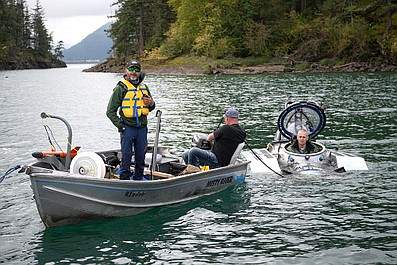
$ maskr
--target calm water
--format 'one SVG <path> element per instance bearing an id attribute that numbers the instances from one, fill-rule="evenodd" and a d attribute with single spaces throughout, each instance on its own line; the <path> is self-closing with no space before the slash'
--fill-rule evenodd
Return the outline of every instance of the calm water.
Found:
<path id="1" fill-rule="evenodd" d="M 76 225 L 45 229 L 38 214 L 27 175 L 14 173 L 0 185 L 0 263 L 15 264 L 276 264 L 397 264 L 397 85 L 397 74 L 280 74 L 280 75 L 188 77 L 164 76 L 148 76 L 146 80 L 154 95 L 158 108 L 163 111 L 160 144 L 171 147 L 172 153 L 179 154 L 189 146 L 192 132 L 210 132 L 218 125 L 224 108 L 233 105 L 241 110 L 241 123 L 248 133 L 248 142 L 251 148 L 263 147 L 273 138 L 278 115 L 287 100 L 315 100 L 326 104 L 327 124 L 318 140 L 330 147 L 364 156 L 370 168 L 368 172 L 329 175 L 321 178 L 310 176 L 303 177 L 291 176 L 282 178 L 271 174 L 256 174 L 248 176 L 245 184 L 231 188 L 220 193 L 184 203 L 155 209 L 137 216 L 83 223 Z M 67 69 L 10 71 L 0 72 L 0 175 L 13 166 L 33 162 L 31 155 L 33 151 L 50 150 L 40 115 L 43 111 L 66 118 L 73 127 L 73 145 L 81 146 L 85 152 L 119 147 L 118 133 L 105 115 L 108 98 L 120 77 L 114 74 L 94 73 L 82 73 L 83 65 L 70 65 Z M 61 147 L 65 148 L 66 130 L 62 124 L 48 121 Z M 149 141 L 153 141 L 156 120 L 153 112 L 150 116 Z"/>

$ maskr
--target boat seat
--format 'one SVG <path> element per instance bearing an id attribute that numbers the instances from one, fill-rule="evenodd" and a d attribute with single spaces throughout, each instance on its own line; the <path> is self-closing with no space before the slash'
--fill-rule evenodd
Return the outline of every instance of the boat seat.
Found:
<path id="1" fill-rule="evenodd" d="M 244 142 L 243 142 L 239 144 L 236 149 L 230 160 L 229 165 L 232 165 L 236 163 L 237 159 L 241 152 L 245 144 Z"/>

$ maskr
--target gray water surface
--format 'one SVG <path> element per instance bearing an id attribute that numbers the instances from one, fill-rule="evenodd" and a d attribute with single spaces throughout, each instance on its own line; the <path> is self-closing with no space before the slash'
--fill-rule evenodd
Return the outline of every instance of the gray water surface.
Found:
<path id="1" fill-rule="evenodd" d="M 191 134 L 195 132 L 208 133 L 218 126 L 225 107 L 234 106 L 240 110 L 240 123 L 247 131 L 249 148 L 264 147 L 274 136 L 278 116 L 287 100 L 316 100 L 326 106 L 327 125 L 317 140 L 329 147 L 359 155 L 366 159 L 370 171 L 341 174 L 336 173 L 321 177 L 308 175 L 280 177 L 272 174 L 252 174 L 246 177 L 246 183 L 213 195 L 180 204 L 162 207 L 131 217 L 101 220 L 63 227 L 45 228 L 38 215 L 28 175 L 13 173 L 0 184 L 0 263 L 13 264 L 335 264 L 397 264 L 397 187 L 396 183 L 397 151 L 397 75 L 392 73 L 347 74 L 287 74 L 248 76 L 214 76 L 202 77 L 154 76 L 148 75 L 146 79 L 159 109 L 163 111 L 160 144 L 171 147 L 171 151 L 177 155 L 190 146 Z M 50 148 L 40 115 L 42 111 L 68 119 L 73 129 L 73 146 L 78 145 L 84 152 L 119 148 L 118 132 L 104 114 L 113 88 L 122 76 L 114 74 L 80 72 L 86 65 L 68 65 L 67 69 L 0 71 L 0 176 L 13 166 L 33 162 L 32 152 L 46 150 Z M 66 146 L 67 129 L 61 123 L 47 121 L 62 149 Z M 149 117 L 149 141 L 153 142 L 156 119 L 153 111 Z"/>

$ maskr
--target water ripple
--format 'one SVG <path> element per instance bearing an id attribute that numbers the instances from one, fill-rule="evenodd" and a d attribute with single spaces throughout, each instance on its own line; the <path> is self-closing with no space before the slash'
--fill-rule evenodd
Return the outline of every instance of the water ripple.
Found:
<path id="1" fill-rule="evenodd" d="M 136 216 L 95 221 L 70 226 L 45 229 L 39 218 L 27 176 L 20 174 L 9 176 L 0 186 L 2 197 L 0 204 L 0 263 L 23 264 L 236 264 L 397 264 L 397 198 L 396 171 L 397 113 L 396 74 L 286 74 L 255 76 L 210 76 L 206 77 L 150 76 L 146 78 L 158 108 L 163 112 L 160 145 L 170 146 L 173 153 L 178 154 L 190 146 L 192 132 L 209 132 L 218 126 L 225 107 L 234 106 L 240 110 L 241 125 L 247 130 L 249 147 L 263 147 L 273 139 L 278 116 L 286 100 L 314 100 L 323 103 L 326 108 L 327 125 L 317 140 L 330 147 L 363 156 L 371 171 L 340 174 L 335 173 L 320 178 L 316 176 L 292 176 L 281 178 L 275 175 L 255 174 L 247 176 L 246 183 L 215 194 L 184 203 L 157 208 Z M 120 76 L 115 74 L 81 73 L 81 66 L 74 66 L 67 69 L 29 70 L 29 78 L 24 78 L 26 71 L 12 71 L 0 72 L 1 91 L 0 96 L 1 107 L 0 174 L 15 164 L 26 164 L 34 161 L 31 152 L 50 149 L 39 115 L 42 111 L 65 117 L 71 124 L 73 129 L 73 145 L 79 145 L 86 151 L 119 148 L 118 132 L 104 114 L 110 94 Z M 62 147 L 66 145 L 63 124 L 56 124 L 55 135 Z M 149 116 L 149 142 L 154 140 L 156 117 L 152 112 Z M 14 90 L 14 80 L 20 80 L 25 90 Z M 27 102 L 30 108 L 21 115 L 15 115 Z M 59 84 L 59 89 L 54 90 L 53 83 Z"/>

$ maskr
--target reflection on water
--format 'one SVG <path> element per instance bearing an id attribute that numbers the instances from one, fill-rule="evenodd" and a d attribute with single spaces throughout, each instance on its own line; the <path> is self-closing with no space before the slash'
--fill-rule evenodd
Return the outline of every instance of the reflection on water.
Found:
<path id="1" fill-rule="evenodd" d="M 152 91 L 157 107 L 163 111 L 160 144 L 171 147 L 172 153 L 179 154 L 189 146 L 192 132 L 210 132 L 218 126 L 225 107 L 236 106 L 241 112 L 241 124 L 248 133 L 248 142 L 251 148 L 263 147 L 273 139 L 278 116 L 287 100 L 314 100 L 326 106 L 327 123 L 318 140 L 329 147 L 363 156 L 368 163 L 369 171 L 344 174 L 335 173 L 320 179 L 315 176 L 290 176 L 282 178 L 275 175 L 256 174 L 248 176 L 245 184 L 189 202 L 154 209 L 137 216 L 103 220 L 62 227 L 45 229 L 39 218 L 27 176 L 18 173 L 6 179 L 0 186 L 1 197 L 0 206 L 0 263 L 45 264 L 71 263 L 80 264 L 121 264 L 136 263 L 165 264 L 169 263 L 186 264 L 286 264 L 395 264 L 397 260 L 397 214 L 396 161 L 397 76 L 393 74 L 280 74 L 278 75 L 186 77 L 172 76 L 147 76 L 146 81 Z M 10 71 L 0 72 L 0 100 L 1 104 L 0 175 L 15 164 L 25 164 L 33 161 L 31 152 L 50 149 L 39 113 L 44 112 L 66 118 L 73 128 L 73 145 L 82 146 L 82 150 L 89 151 L 119 148 L 118 132 L 105 116 L 108 99 L 120 76 L 115 74 L 81 73 L 82 66 L 74 65 L 65 69 Z M 61 146 L 66 146 L 66 131 L 63 124 L 54 122 L 54 133 Z M 154 140 L 156 118 L 153 111 L 149 117 L 149 142 Z"/>
<path id="2" fill-rule="evenodd" d="M 56 260 L 64 260 L 68 262 L 83 262 L 100 263 L 104 261 L 111 261 L 123 263 L 126 261 L 135 263 L 140 261 L 145 264 L 152 260 L 177 261 L 183 262 L 184 257 L 172 255 L 168 258 L 166 254 L 172 252 L 171 248 L 181 253 L 187 246 L 187 242 L 196 240 L 201 241 L 204 234 L 210 232 L 211 228 L 202 227 L 203 222 L 216 224 L 218 219 L 228 223 L 228 214 L 233 212 L 240 208 L 245 206 L 242 191 L 245 189 L 243 185 L 239 187 L 233 187 L 212 196 L 204 197 L 191 202 L 157 208 L 136 216 L 95 221 L 62 227 L 56 227 L 45 230 L 42 236 L 40 245 L 35 254 L 40 264 Z M 79 246 L 66 249 L 65 246 Z"/>

